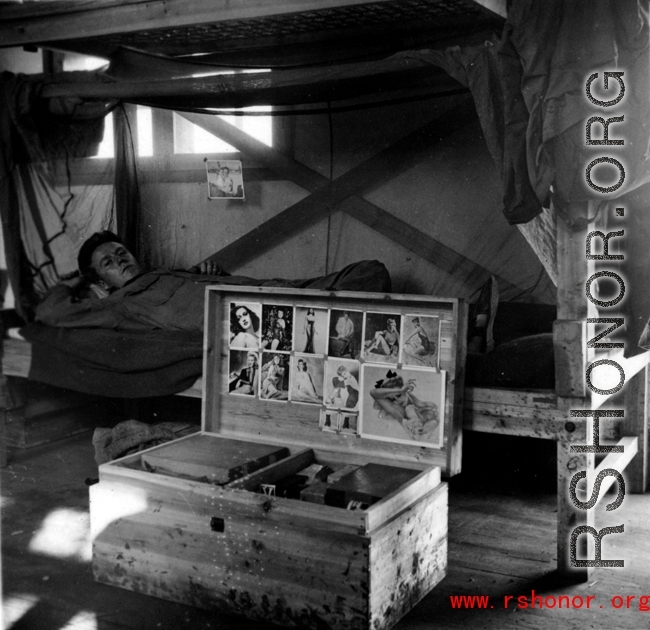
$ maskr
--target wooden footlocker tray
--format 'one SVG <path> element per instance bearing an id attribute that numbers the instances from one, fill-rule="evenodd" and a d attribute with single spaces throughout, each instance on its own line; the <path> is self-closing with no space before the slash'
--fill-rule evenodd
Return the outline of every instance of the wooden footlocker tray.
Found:
<path id="1" fill-rule="evenodd" d="M 100 482 L 90 488 L 94 577 L 98 581 L 170 600 L 291 627 L 373 630 L 389 629 L 445 576 L 447 563 L 447 488 L 441 477 L 460 472 L 460 423 L 466 307 L 462 300 L 414 296 L 221 286 L 207 288 L 202 432 L 99 466 Z"/>

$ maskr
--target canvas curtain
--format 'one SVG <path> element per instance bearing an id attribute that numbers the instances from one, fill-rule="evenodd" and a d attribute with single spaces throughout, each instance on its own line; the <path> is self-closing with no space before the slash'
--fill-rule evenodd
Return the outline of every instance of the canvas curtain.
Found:
<path id="1" fill-rule="evenodd" d="M 138 200 L 134 161 L 128 127 L 117 117 L 118 133 L 124 134 L 124 140 L 117 145 L 124 147 L 122 156 L 118 156 L 119 170 L 108 162 L 103 184 L 83 185 L 70 178 L 70 160 L 94 155 L 103 136 L 105 116 L 117 106 L 117 102 L 90 101 L 84 102 L 78 99 L 41 99 L 40 94 L 44 87 L 59 80 L 50 76 L 36 75 L 26 76 L 3 73 L 0 79 L 0 213 L 9 281 L 15 297 L 17 311 L 25 319 L 31 319 L 33 307 L 47 289 L 77 271 L 76 254 L 83 241 L 93 232 L 103 229 L 117 229 L 125 235 L 134 236 L 132 228 Z M 97 73 L 66 73 L 66 81 L 102 80 Z M 122 205 L 121 220 L 116 222 L 116 201 Z"/>

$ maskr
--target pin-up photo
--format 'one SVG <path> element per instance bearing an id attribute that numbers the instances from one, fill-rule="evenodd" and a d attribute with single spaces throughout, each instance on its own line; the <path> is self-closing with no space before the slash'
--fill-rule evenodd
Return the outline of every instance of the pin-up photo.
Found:
<path id="1" fill-rule="evenodd" d="M 359 369 L 360 365 L 357 361 L 329 358 L 326 362 L 325 373 L 324 394 L 326 406 L 347 411 L 354 411 L 358 409 L 359 395 Z"/>
<path id="2" fill-rule="evenodd" d="M 253 349 L 260 349 L 261 308 L 260 304 L 237 302 L 230 303 L 230 348 Z"/>
<path id="3" fill-rule="evenodd" d="M 327 309 L 298 306 L 295 310 L 294 341 L 294 351 L 307 354 L 325 354 L 327 351 L 329 338 L 328 333 L 328 313 Z"/>
<path id="4" fill-rule="evenodd" d="M 293 307 L 288 305 L 276 304 L 265 304 L 262 308 L 262 346 L 265 350 L 278 351 L 290 351 L 292 346 L 293 328 Z"/>
<path id="5" fill-rule="evenodd" d="M 229 354 L 229 393 L 239 395 L 256 396 L 259 389 L 259 378 L 260 374 L 259 357 L 257 351 L 249 351 L 231 350 Z"/>
<path id="6" fill-rule="evenodd" d="M 362 395 L 360 419 L 360 434 L 364 437 L 387 441 L 412 444 L 416 442 L 422 446 L 441 448 L 444 422 L 444 408 L 445 372 L 413 368 L 396 370 L 382 366 L 364 364 L 362 374 Z"/>
<path id="7" fill-rule="evenodd" d="M 289 382 L 289 354 L 264 352 L 262 358 L 260 396 L 262 399 L 282 401 L 288 400 Z"/>
<path id="8" fill-rule="evenodd" d="M 401 316 L 397 314 L 367 312 L 364 330 L 364 348 L 362 357 L 365 361 L 373 362 L 397 364 L 399 355 Z"/>
<path id="9" fill-rule="evenodd" d="M 407 366 L 439 367 L 439 348 L 440 322 L 439 317 L 415 315 L 405 315 L 404 320 L 402 346 L 402 363 Z"/>
<path id="10" fill-rule="evenodd" d="M 291 360 L 291 375 L 290 398 L 292 402 L 297 402 L 315 404 L 322 404 L 323 398 L 324 360 L 323 358 L 306 355 L 294 355 Z"/>
<path id="11" fill-rule="evenodd" d="M 343 357 L 353 359 L 358 359 L 361 352 L 361 348 L 363 317 L 363 313 L 359 311 L 332 309 L 330 314 L 328 355 L 332 357 Z"/>

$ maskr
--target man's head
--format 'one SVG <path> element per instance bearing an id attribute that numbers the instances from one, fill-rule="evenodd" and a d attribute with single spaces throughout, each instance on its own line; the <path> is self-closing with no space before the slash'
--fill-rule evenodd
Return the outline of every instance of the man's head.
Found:
<path id="1" fill-rule="evenodd" d="M 103 231 L 94 234 L 83 243 L 78 255 L 78 262 L 80 273 L 91 282 L 99 285 L 108 290 L 120 288 L 142 271 L 139 263 L 126 247 L 122 240 L 116 235 L 109 231 Z"/>

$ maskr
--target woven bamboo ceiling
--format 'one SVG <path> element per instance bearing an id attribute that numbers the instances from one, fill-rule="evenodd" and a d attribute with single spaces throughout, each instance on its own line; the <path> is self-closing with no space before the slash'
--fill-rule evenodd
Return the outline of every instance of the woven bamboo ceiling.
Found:
<path id="1" fill-rule="evenodd" d="M 26 0 L 20 4 L 0 2 L 0 46 L 38 46 L 110 58 L 119 47 L 126 46 L 150 53 L 175 57 L 197 55 L 204 62 L 256 67 L 283 67 L 332 63 L 379 58 L 398 51 L 472 44 L 487 38 L 502 28 L 505 12 L 505 0 L 151 0 L 96 0 L 89 2 L 66 0 Z"/>

